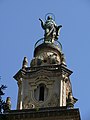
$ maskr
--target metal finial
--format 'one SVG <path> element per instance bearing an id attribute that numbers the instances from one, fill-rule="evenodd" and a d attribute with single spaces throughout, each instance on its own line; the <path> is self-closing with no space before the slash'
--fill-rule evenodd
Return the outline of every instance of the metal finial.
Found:
<path id="1" fill-rule="evenodd" d="M 28 66 L 28 62 L 27 57 L 24 57 L 22 65 L 22 68 L 26 68 Z"/>

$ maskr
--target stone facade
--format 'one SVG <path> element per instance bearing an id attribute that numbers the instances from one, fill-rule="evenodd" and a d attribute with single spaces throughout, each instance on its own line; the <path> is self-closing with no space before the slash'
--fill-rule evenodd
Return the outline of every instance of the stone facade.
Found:
<path id="1" fill-rule="evenodd" d="M 68 96 L 68 94 L 71 90 L 71 86 L 68 85 L 70 85 L 69 76 L 72 72 L 64 67 L 63 65 L 56 65 L 52 66 L 44 66 L 39 68 L 37 67 L 35 71 L 31 72 L 30 71 L 29 67 L 27 72 L 27 69 L 26 71 L 20 70 L 18 74 L 15 76 L 19 76 L 20 74 L 20 77 L 18 81 L 18 85 L 19 89 L 18 94 L 18 100 L 17 109 L 24 109 L 35 108 L 40 107 L 38 108 L 49 107 L 66 106 L 66 100 Z M 41 89 L 44 89 L 44 96 L 43 100 L 39 98 L 40 96 L 40 86 L 41 84 L 43 88 Z M 67 73 L 68 78 L 66 80 L 64 77 Z"/>
<path id="2" fill-rule="evenodd" d="M 72 92 L 72 90 L 69 76 L 72 74 L 72 71 L 67 68 L 65 63 L 66 62 L 62 61 L 62 52 L 59 46 L 58 46 L 55 44 L 43 43 L 41 44 L 35 48 L 34 53 L 34 58 L 31 60 L 30 67 L 27 66 L 27 61 L 26 56 L 23 61 L 22 69 L 18 71 L 16 75 L 13 77 L 17 80 L 18 86 L 18 96 L 17 109 L 28 109 L 40 107 L 39 108 L 49 107 L 53 107 L 66 106 L 69 92 L 73 93 Z"/>

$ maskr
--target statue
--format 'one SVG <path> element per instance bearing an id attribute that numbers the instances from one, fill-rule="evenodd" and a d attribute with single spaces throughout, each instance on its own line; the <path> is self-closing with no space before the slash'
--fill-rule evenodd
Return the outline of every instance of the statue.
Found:
<path id="1" fill-rule="evenodd" d="M 78 99 L 74 98 L 72 94 L 72 92 L 70 92 L 68 93 L 67 106 L 69 108 L 73 108 L 75 103 L 76 103 Z"/>
<path id="2" fill-rule="evenodd" d="M 45 30 L 44 39 L 46 41 L 53 42 L 58 39 L 58 38 L 60 31 L 60 27 L 61 29 L 62 25 L 57 26 L 55 22 L 52 17 L 53 16 L 48 16 L 46 21 L 45 22 L 41 19 L 39 17 L 40 22 L 41 20 L 41 25 L 44 30 Z"/>
<path id="3" fill-rule="evenodd" d="M 11 110 L 11 98 L 9 97 L 8 96 L 5 103 L 4 101 L 3 107 L 4 113 L 10 110 Z"/>
<path id="4" fill-rule="evenodd" d="M 8 96 L 6 100 L 7 110 L 11 110 L 11 98 L 9 97 Z"/>

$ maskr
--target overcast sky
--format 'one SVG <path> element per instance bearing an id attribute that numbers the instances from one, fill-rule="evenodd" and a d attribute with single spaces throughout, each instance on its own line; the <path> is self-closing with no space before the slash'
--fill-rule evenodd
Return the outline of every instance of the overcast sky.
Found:
<path id="1" fill-rule="evenodd" d="M 58 25 L 62 24 L 61 34 L 60 35 L 59 40 L 61 43 L 63 47 L 63 51 L 65 55 L 68 68 L 74 72 L 71 76 L 71 80 L 73 91 L 73 93 L 74 97 L 78 98 L 78 101 L 74 107 L 79 108 L 81 114 L 82 120 L 89 120 L 90 118 L 90 75 L 90 22 L 90 0 L 0 0 L 0 73 L 1 79 L 0 84 L 4 84 L 8 87 L 5 91 L 5 96 L 3 99 L 5 100 L 6 97 L 9 96 L 11 97 L 12 105 L 12 109 L 16 109 L 17 97 L 18 90 L 17 83 L 13 78 L 13 77 L 16 73 L 21 68 L 23 59 L 25 55 L 27 57 L 29 62 L 28 66 L 30 65 L 30 61 L 33 57 L 34 45 L 37 40 L 43 37 L 43 31 L 40 25 L 40 21 L 37 19 L 41 18 L 45 21 L 45 14 L 50 13 L 54 13 L 55 17 L 55 20 Z"/>

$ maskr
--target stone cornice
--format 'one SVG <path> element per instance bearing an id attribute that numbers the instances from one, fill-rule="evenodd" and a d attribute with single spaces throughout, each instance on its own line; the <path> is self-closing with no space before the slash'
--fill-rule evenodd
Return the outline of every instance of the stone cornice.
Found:
<path id="1" fill-rule="evenodd" d="M 31 76 L 29 75 L 34 75 L 35 72 L 35 75 L 38 71 L 42 71 L 40 72 L 44 71 L 45 73 L 45 71 L 50 73 L 50 71 L 53 75 L 53 72 L 55 77 L 55 73 L 58 74 L 68 73 L 68 75 L 69 77 L 72 73 L 72 71 L 67 68 L 67 67 L 62 64 L 58 65 L 52 65 L 44 66 L 32 67 L 28 67 L 24 69 L 20 69 L 14 76 L 14 80 L 15 78 L 18 82 L 19 79 L 28 75 Z M 49 74 L 48 73 L 48 75 L 49 75 Z"/>
<path id="2" fill-rule="evenodd" d="M 34 109 L 19 110 L 12 110 L 8 112 L 5 114 L 4 115 L 8 118 L 10 119 L 8 120 L 13 120 L 11 119 L 16 120 L 20 120 L 33 119 L 34 120 L 36 118 L 40 118 L 40 120 L 47 118 L 50 119 L 48 118 L 53 118 L 53 120 L 55 116 L 55 118 L 59 118 L 59 120 L 73 120 L 71 119 L 76 120 L 80 120 L 80 116 L 79 109 L 66 109 L 66 107 L 55 107 L 53 108 L 52 106 L 52 108 Z"/>

